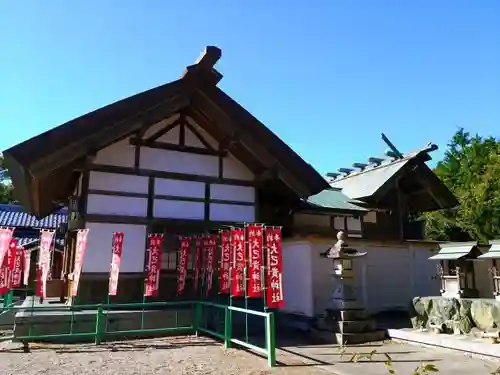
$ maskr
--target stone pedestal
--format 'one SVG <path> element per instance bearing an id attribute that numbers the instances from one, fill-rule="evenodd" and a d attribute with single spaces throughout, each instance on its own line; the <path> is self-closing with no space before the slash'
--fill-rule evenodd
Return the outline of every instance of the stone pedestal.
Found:
<path id="1" fill-rule="evenodd" d="M 349 249 L 343 240 L 343 233 L 339 232 L 337 244 L 325 254 L 327 258 L 333 259 L 333 287 L 330 305 L 327 309 L 325 315 L 318 323 L 313 333 L 319 338 L 340 344 L 358 344 L 366 342 L 382 340 L 386 337 L 385 331 L 377 331 L 375 323 L 370 317 L 357 298 L 353 265 L 353 259 L 363 257 L 367 253 L 359 253 L 357 250 Z"/>

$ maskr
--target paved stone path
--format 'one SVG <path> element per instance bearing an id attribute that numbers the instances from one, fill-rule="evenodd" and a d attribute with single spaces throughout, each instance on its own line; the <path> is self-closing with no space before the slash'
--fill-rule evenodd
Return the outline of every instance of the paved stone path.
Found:
<path id="1" fill-rule="evenodd" d="M 411 375 L 416 367 L 422 364 L 434 364 L 438 369 L 440 375 L 488 375 L 494 373 L 500 366 L 500 360 L 496 361 L 468 356 L 458 352 L 437 348 L 422 347 L 417 345 L 386 341 L 381 343 L 375 343 L 348 348 L 344 355 L 337 345 L 316 344 L 312 345 L 294 343 L 290 344 L 284 343 L 280 346 L 282 352 L 291 355 L 295 355 L 293 362 L 287 361 L 288 365 L 310 366 L 321 369 L 336 375 L 385 375 L 389 374 L 387 366 L 383 363 L 387 360 L 386 353 L 392 358 L 392 368 L 396 371 L 396 375 Z M 354 353 L 368 354 L 375 350 L 371 360 L 363 359 L 356 363 L 349 361 Z M 301 363 L 293 363 L 296 361 Z"/>

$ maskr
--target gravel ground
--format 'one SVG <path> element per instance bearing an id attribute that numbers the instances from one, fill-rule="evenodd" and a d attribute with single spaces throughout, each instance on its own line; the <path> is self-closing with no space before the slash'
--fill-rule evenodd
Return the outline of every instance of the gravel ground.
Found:
<path id="1" fill-rule="evenodd" d="M 241 350 L 232 349 L 226 350 L 217 342 L 206 338 L 181 336 L 158 339 L 140 340 L 107 344 L 97 347 L 91 344 L 69 345 L 59 345 L 31 344 L 31 353 L 24 353 L 19 350 L 20 345 L 12 343 L 0 343 L 0 375 L 26 375 L 45 374 L 49 375 L 90 374 L 108 375 L 171 374 L 181 375 L 185 374 L 250 375 L 278 374 L 303 375 L 316 375 L 325 374 L 322 370 L 306 365 L 295 357 L 280 353 L 278 359 L 283 365 L 272 369 L 268 368 L 266 359 Z"/>

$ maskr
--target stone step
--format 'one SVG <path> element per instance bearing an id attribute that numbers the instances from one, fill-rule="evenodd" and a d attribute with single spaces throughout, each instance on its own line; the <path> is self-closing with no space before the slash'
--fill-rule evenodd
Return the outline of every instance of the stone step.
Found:
<path id="1" fill-rule="evenodd" d="M 370 319 L 361 320 L 345 321 L 340 321 L 323 319 L 318 322 L 318 328 L 323 329 L 330 330 L 337 333 L 357 333 L 365 331 L 371 331 L 375 330 L 376 326 L 374 321 Z"/>
<path id="2" fill-rule="evenodd" d="M 348 321 L 361 320 L 365 320 L 369 318 L 369 316 L 368 312 L 364 309 L 352 309 L 348 310 L 327 310 L 327 312 L 328 316 L 332 316 L 333 317 L 337 320 Z"/>
<path id="3" fill-rule="evenodd" d="M 387 337 L 386 331 L 376 330 L 378 331 L 355 333 L 337 333 L 327 330 L 318 329 L 314 329 L 312 332 L 313 336 L 327 343 L 339 344 L 340 345 L 350 345 L 361 344 L 369 342 L 380 341 L 386 339 Z"/>

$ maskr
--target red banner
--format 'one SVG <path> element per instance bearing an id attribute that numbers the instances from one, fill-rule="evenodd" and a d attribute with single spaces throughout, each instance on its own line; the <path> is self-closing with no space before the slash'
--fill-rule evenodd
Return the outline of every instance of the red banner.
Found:
<path id="1" fill-rule="evenodd" d="M 158 295 L 159 287 L 161 265 L 163 237 L 163 233 L 159 235 L 151 235 L 149 238 L 149 252 L 148 263 L 146 272 L 145 289 L 144 296 L 149 297 Z"/>
<path id="2" fill-rule="evenodd" d="M 223 294 L 230 294 L 230 276 L 231 254 L 231 250 L 230 231 L 221 231 L 220 234 L 220 246 L 221 252 L 220 263 L 219 286 L 219 292 Z"/>
<path id="3" fill-rule="evenodd" d="M 248 274 L 249 281 L 248 282 L 248 289 L 247 296 L 251 298 L 258 298 L 263 296 L 262 283 L 262 274 L 263 258 L 262 254 L 263 248 L 263 226 L 253 224 L 247 226 L 248 256 L 249 267 Z"/>
<path id="4" fill-rule="evenodd" d="M 282 261 L 282 247 L 281 228 L 274 228 L 270 227 L 265 229 L 267 257 L 267 306 L 270 308 L 280 308 L 284 307 L 282 274 L 283 270 Z"/>
<path id="5" fill-rule="evenodd" d="M 236 228 L 231 230 L 231 241 L 233 257 L 232 274 L 231 295 L 237 297 L 245 295 L 245 282 L 244 278 L 245 260 L 245 239 L 244 230 L 241 228 Z"/>
<path id="6" fill-rule="evenodd" d="M 75 256 L 75 260 L 74 269 L 72 277 L 71 290 L 71 296 L 76 298 L 78 289 L 79 281 L 81 273 L 83 266 L 88 234 L 90 229 L 81 229 L 83 230 L 78 230 L 77 235 Z"/>
<path id="7" fill-rule="evenodd" d="M 191 239 L 188 237 L 181 237 L 180 242 L 179 264 L 178 269 L 178 282 L 177 291 L 178 295 L 182 294 L 184 290 L 187 273 L 188 256 L 190 251 Z"/>
<path id="8" fill-rule="evenodd" d="M 4 259 L 7 254 L 11 241 L 13 234 L 13 229 L 7 228 L 0 228 L 0 265 L 4 265 L 3 264 Z"/>
<path id="9" fill-rule="evenodd" d="M 195 250 L 194 271 L 194 290 L 197 291 L 198 289 L 199 280 L 201 263 L 202 263 L 202 242 L 201 238 L 197 238 L 195 244 Z"/>
<path id="10" fill-rule="evenodd" d="M 12 287 L 15 288 L 19 288 L 21 285 L 22 279 L 22 275 L 24 256 L 24 249 L 21 247 L 16 247 L 15 250 L 14 262 L 11 279 L 12 277 Z"/>
<path id="11" fill-rule="evenodd" d="M 4 256 L 2 264 L 0 268 L 0 295 L 8 293 L 12 287 L 12 275 L 15 265 L 15 259 L 18 242 L 17 240 L 11 237 L 8 249 L 6 255 Z"/>
<path id="12" fill-rule="evenodd" d="M 216 251 L 217 243 L 217 235 L 209 235 L 204 238 L 203 243 L 206 262 L 205 263 L 206 268 L 205 272 L 206 282 L 206 290 L 207 296 L 211 292 L 212 288 L 213 281 L 214 265 L 214 259 Z"/>
<path id="13" fill-rule="evenodd" d="M 119 277 L 119 269 L 121 262 L 122 252 L 123 248 L 124 234 L 123 232 L 114 232 L 112 240 L 112 256 L 110 270 L 108 289 L 108 294 L 111 296 L 115 296 L 117 293 L 117 289 Z"/>
<path id="14" fill-rule="evenodd" d="M 10 274 L 8 266 L 8 258 L 9 257 L 5 256 L 1 265 L 0 266 L 0 296 L 8 293 L 10 290 L 9 276 Z"/>
<path id="15" fill-rule="evenodd" d="M 56 231 L 50 230 L 42 230 L 40 233 L 40 241 L 39 256 L 37 268 L 36 296 L 46 298 L 46 284 L 50 271 L 50 266 L 51 246 L 55 232 Z"/>
<path id="16" fill-rule="evenodd" d="M 23 253 L 23 285 L 28 286 L 29 280 L 29 274 L 31 262 L 31 251 L 25 250 Z"/>

